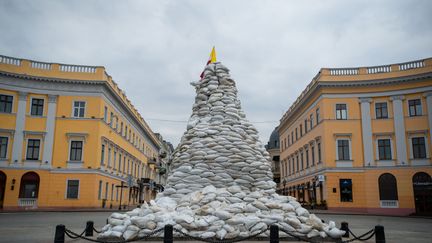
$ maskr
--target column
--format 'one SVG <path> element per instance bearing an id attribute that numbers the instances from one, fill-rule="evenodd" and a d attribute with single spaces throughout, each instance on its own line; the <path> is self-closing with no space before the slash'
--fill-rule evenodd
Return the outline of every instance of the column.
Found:
<path id="1" fill-rule="evenodd" d="M 48 95 L 48 107 L 47 112 L 46 127 L 46 131 L 45 142 L 42 156 L 42 165 L 44 166 L 51 167 L 52 163 L 53 147 L 54 140 L 55 124 L 56 106 L 57 96 L 55 95 Z"/>
<path id="2" fill-rule="evenodd" d="M 432 143 L 432 92 L 429 92 L 424 94 L 425 98 L 426 96 L 427 112 L 428 116 L 429 132 L 429 136 L 430 140 L 429 147 Z"/>
<path id="3" fill-rule="evenodd" d="M 370 98 L 360 98 L 359 101 L 361 105 L 361 114 L 362 126 L 363 148 L 364 166 L 373 165 L 374 163 L 372 136 L 371 120 L 370 109 L 370 104 L 373 100 Z"/>
<path id="4" fill-rule="evenodd" d="M 24 136 L 25 118 L 26 118 L 25 114 L 26 110 L 27 96 L 28 93 L 24 92 L 19 92 L 18 105 L 18 109 L 16 115 L 16 124 L 14 136 L 12 155 L 12 162 L 15 163 L 20 163 L 22 160 L 22 151 Z"/>
<path id="5" fill-rule="evenodd" d="M 407 157 L 406 144 L 406 139 L 404 121 L 403 104 L 404 96 L 392 96 L 391 99 L 393 103 L 393 115 L 394 125 L 396 140 L 397 162 L 397 165 L 408 165 Z"/>

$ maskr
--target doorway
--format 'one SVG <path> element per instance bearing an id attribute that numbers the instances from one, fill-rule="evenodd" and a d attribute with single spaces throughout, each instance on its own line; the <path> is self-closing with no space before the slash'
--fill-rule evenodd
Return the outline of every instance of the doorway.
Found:
<path id="1" fill-rule="evenodd" d="M 432 179 L 430 175 L 424 172 L 419 172 L 414 175 L 412 179 L 413 183 L 414 198 L 415 202 L 416 214 L 427 215 L 432 215 Z"/>
<path id="2" fill-rule="evenodd" d="M 0 172 L 0 209 L 4 208 L 3 207 L 4 198 L 5 194 L 6 186 L 6 180 L 7 178 L 5 173 L 1 171 Z"/>

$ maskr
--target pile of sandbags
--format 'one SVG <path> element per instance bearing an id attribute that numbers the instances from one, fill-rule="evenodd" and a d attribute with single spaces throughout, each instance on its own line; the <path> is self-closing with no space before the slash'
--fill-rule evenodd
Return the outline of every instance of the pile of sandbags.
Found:
<path id="1" fill-rule="evenodd" d="M 263 231 L 270 225 L 275 224 L 283 229 L 299 236 L 310 237 L 339 237 L 345 233 L 336 228 L 334 222 L 326 224 L 305 209 L 292 197 L 276 195 L 269 155 L 259 140 L 257 131 L 251 123 L 246 120 L 238 99 L 235 83 L 230 77 L 228 69 L 219 63 L 211 63 L 205 68 L 203 80 L 191 83 L 196 89 L 197 94 L 187 129 L 173 155 L 172 166 L 164 192 L 158 194 L 156 200 L 125 214 L 116 213 L 112 214 L 99 237 L 103 238 L 122 237 L 126 240 L 145 235 L 168 224 L 172 225 L 183 232 L 196 237 L 226 239 L 254 235 Z"/>

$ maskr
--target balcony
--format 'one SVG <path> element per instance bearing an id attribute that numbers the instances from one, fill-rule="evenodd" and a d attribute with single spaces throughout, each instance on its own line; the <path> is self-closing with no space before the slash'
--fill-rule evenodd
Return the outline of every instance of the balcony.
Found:
<path id="1" fill-rule="evenodd" d="M 32 208 L 37 208 L 37 198 L 19 198 L 18 201 L 18 205 L 19 207 Z"/>

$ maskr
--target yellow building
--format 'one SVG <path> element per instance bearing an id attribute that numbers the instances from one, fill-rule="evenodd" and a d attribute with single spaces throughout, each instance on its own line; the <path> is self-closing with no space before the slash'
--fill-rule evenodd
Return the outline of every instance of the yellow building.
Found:
<path id="1" fill-rule="evenodd" d="M 279 190 L 296 197 L 306 204 L 321 204 L 331 209 L 395 215 L 408 215 L 413 213 L 432 214 L 432 165 L 431 161 L 432 113 L 432 58 L 423 60 L 372 67 L 322 69 L 301 94 L 281 119 L 279 125 L 281 161 L 281 182 Z"/>
<path id="2" fill-rule="evenodd" d="M 120 201 L 122 205 L 133 205 L 145 200 L 149 200 L 155 193 L 156 164 L 160 147 L 160 142 L 123 92 L 102 67 L 47 63 L 9 57 L 0 56 L 0 208 L 6 209 L 40 208 L 82 208 L 119 207 Z"/>

